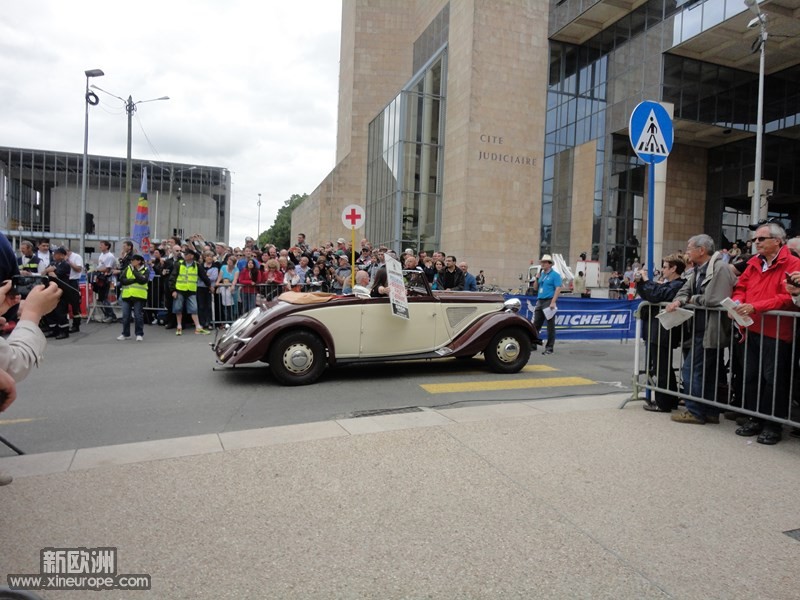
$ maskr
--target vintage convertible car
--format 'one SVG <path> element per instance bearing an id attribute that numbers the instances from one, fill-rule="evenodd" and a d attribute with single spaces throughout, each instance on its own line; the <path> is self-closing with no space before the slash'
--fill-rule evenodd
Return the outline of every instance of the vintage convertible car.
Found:
<path id="1" fill-rule="evenodd" d="M 389 298 L 374 298 L 315 293 L 286 292 L 270 302 L 263 302 L 218 334 L 212 346 L 219 364 L 233 366 L 261 361 L 268 363 L 276 380 L 285 385 L 311 384 L 318 379 L 327 366 L 364 362 L 444 358 L 467 358 L 483 352 L 487 366 L 494 372 L 515 373 L 527 364 L 533 346 L 541 344 L 536 331 L 528 320 L 517 314 L 520 304 L 518 299 L 505 300 L 498 293 L 432 291 L 424 274 L 418 271 L 405 271 L 404 275 L 409 319 L 394 316 Z"/>

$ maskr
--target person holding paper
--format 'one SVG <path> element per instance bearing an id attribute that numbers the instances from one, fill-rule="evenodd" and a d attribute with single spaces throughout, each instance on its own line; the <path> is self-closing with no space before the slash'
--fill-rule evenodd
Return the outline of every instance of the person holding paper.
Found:
<path id="1" fill-rule="evenodd" d="M 555 313 L 557 309 L 556 303 L 561 291 L 562 281 L 561 275 L 553 269 L 553 258 L 548 254 L 541 256 L 540 263 L 541 269 L 538 276 L 533 283 L 533 288 L 538 296 L 534 311 L 534 326 L 538 332 L 545 321 L 547 322 L 547 340 L 543 354 L 548 355 L 554 353 L 555 331 Z"/>
<path id="2" fill-rule="evenodd" d="M 789 392 L 792 369 L 792 343 L 794 336 L 794 320 L 786 317 L 766 316 L 762 313 L 774 310 L 792 310 L 795 306 L 787 286 L 787 275 L 800 271 L 800 259 L 793 255 L 786 244 L 786 232 L 778 223 L 770 222 L 759 226 L 753 239 L 757 254 L 750 259 L 735 288 L 731 299 L 739 303 L 734 312 L 753 319 L 753 323 L 747 328 L 744 363 L 743 394 L 745 408 L 763 414 L 786 419 L 789 415 Z M 758 436 L 757 443 L 773 445 L 782 439 L 782 424 L 760 418 L 751 418 L 735 432 L 741 436 Z"/>
<path id="3" fill-rule="evenodd" d="M 721 319 L 721 313 L 716 311 L 706 311 L 706 307 L 719 307 L 722 301 L 731 295 L 736 279 L 732 271 L 721 259 L 721 253 L 714 251 L 714 240 L 704 233 L 689 238 L 686 252 L 689 260 L 695 265 L 693 271 L 666 310 L 670 312 L 687 305 L 697 307 L 691 323 L 690 348 L 685 357 L 682 369 L 682 393 L 686 396 L 691 396 L 713 401 L 725 401 L 717 397 L 717 385 L 725 380 L 723 357 L 724 349 L 728 344 L 730 332 L 730 319 Z M 720 409 L 685 397 L 686 411 L 673 413 L 670 419 L 676 422 L 694 424 L 718 423 Z"/>
<path id="4" fill-rule="evenodd" d="M 672 363 L 673 350 L 679 345 L 681 336 L 679 330 L 668 331 L 661 326 L 656 316 L 659 310 L 657 306 L 645 306 L 642 310 L 641 318 L 643 322 L 642 338 L 647 342 L 647 353 L 649 373 L 656 381 L 659 388 L 668 389 L 676 393 L 670 394 L 655 391 L 652 402 L 645 402 L 644 410 L 656 412 L 670 412 L 678 407 L 677 383 Z M 685 261 L 680 254 L 672 254 L 662 259 L 662 274 L 666 281 L 662 284 L 649 279 L 645 270 L 637 272 L 635 276 L 637 292 L 642 299 L 653 304 L 672 301 L 684 283 L 681 277 L 685 269 Z"/>

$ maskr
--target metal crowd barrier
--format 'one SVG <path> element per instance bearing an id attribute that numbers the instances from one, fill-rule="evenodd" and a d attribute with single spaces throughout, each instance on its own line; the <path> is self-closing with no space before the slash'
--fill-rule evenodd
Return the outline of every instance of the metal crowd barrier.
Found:
<path id="1" fill-rule="evenodd" d="M 240 284 L 223 283 L 215 287 L 214 294 L 210 294 L 208 288 L 197 287 L 198 312 L 202 321 L 204 307 L 208 307 L 211 315 L 209 323 L 213 326 L 219 326 L 233 322 L 254 307 L 258 296 L 270 301 L 288 289 L 284 284 L 260 284 L 252 286 Z M 148 287 L 148 296 L 144 309 L 152 313 L 145 319 L 162 320 L 166 318 L 172 307 L 172 298 L 166 293 L 164 277 L 154 276 Z M 103 317 L 103 306 L 98 302 L 96 293 L 92 291 L 90 295 L 91 302 L 88 313 L 89 320 Z M 109 308 L 114 312 L 117 318 L 121 318 L 121 305 L 116 297 L 120 290 L 112 286 Z M 296 291 L 329 291 L 326 284 L 303 284 L 290 288 Z M 90 275 L 89 286 L 94 279 Z"/>
<path id="2" fill-rule="evenodd" d="M 797 341 L 799 312 L 773 311 L 753 316 L 760 320 L 761 334 L 737 326 L 724 308 L 683 307 L 694 312 L 693 318 L 668 331 L 649 318 L 649 311 L 659 312 L 666 305 L 642 302 L 636 315 L 636 344 L 634 353 L 633 394 L 620 405 L 622 409 L 630 400 L 640 400 L 660 394 L 674 398 L 691 400 L 718 408 L 722 412 L 731 411 L 745 415 L 800 428 L 800 370 L 798 363 L 800 352 Z M 783 341 L 767 333 L 782 331 L 791 333 L 791 341 Z M 717 331 L 705 337 L 705 345 L 698 341 L 708 327 Z M 683 377 L 697 381 L 685 391 Z"/>

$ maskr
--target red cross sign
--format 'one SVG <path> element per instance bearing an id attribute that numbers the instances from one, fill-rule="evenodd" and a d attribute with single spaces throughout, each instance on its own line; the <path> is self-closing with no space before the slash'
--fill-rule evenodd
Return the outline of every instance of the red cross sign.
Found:
<path id="1" fill-rule="evenodd" d="M 342 222 L 347 229 L 359 229 L 363 226 L 365 217 L 364 208 L 359 205 L 352 204 L 345 207 L 342 214 Z"/>

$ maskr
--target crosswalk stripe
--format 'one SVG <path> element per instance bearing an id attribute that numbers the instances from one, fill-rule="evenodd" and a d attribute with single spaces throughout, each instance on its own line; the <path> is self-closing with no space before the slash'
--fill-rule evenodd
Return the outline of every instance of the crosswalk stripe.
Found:
<path id="1" fill-rule="evenodd" d="M 472 392 L 522 389 L 592 385 L 597 382 L 581 377 L 556 377 L 554 378 L 528 379 L 510 379 L 491 381 L 458 382 L 434 384 L 423 384 L 419 387 L 432 394 L 462 392 Z"/>

